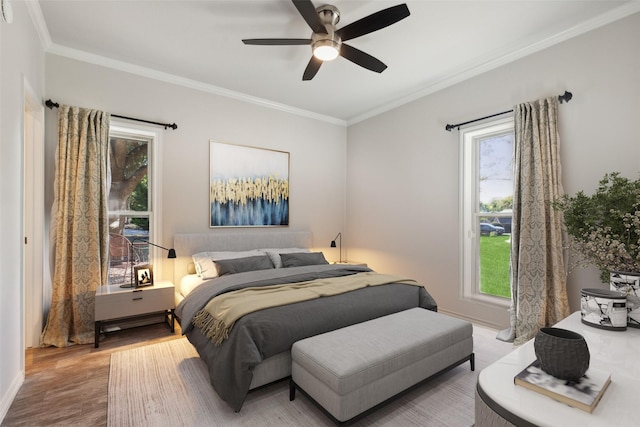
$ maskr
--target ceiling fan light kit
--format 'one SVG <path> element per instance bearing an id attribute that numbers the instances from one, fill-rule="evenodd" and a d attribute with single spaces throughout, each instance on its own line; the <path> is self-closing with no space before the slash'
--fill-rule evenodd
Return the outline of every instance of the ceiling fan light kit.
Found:
<path id="1" fill-rule="evenodd" d="M 332 40 L 321 40 L 314 43 L 312 46 L 313 55 L 317 58 L 323 61 L 330 61 L 335 59 L 338 57 L 340 50 L 340 45 Z"/>
<path id="2" fill-rule="evenodd" d="M 243 44 L 254 45 L 311 45 L 312 56 L 303 74 L 303 80 L 310 80 L 315 76 L 323 62 L 332 60 L 340 56 L 364 68 L 380 73 L 386 69 L 386 65 L 374 57 L 349 45 L 344 44 L 343 41 L 353 39 L 381 29 L 393 24 L 409 16 L 410 13 L 406 4 L 402 4 L 379 11 L 354 22 L 340 29 L 335 28 L 340 19 L 340 12 L 334 5 L 323 5 L 316 8 L 310 0 L 292 0 L 293 4 L 312 30 L 311 38 L 307 39 L 278 38 L 268 39 L 243 39 Z"/>

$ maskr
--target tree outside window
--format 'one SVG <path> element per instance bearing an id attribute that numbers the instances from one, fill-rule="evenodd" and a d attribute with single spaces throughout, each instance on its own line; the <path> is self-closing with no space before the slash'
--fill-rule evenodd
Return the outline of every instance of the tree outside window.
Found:
<path id="1" fill-rule="evenodd" d="M 150 224 L 151 214 L 149 180 L 152 141 L 147 138 L 138 138 L 135 134 L 127 135 L 118 134 L 110 136 L 110 172 L 111 180 L 108 203 L 109 211 L 110 252 L 109 275 L 109 284 L 126 284 L 131 282 L 133 268 L 136 264 L 149 262 L 149 246 L 147 242 L 150 236 Z"/>

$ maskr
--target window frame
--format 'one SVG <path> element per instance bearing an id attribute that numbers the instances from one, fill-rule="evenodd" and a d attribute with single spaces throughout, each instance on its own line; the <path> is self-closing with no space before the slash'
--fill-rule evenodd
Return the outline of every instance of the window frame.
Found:
<path id="1" fill-rule="evenodd" d="M 136 139 L 144 139 L 149 141 L 148 170 L 147 176 L 149 193 L 149 198 L 148 202 L 149 210 L 144 212 L 120 211 L 108 211 L 108 216 L 114 214 L 120 214 L 134 216 L 149 216 L 149 242 L 163 246 L 162 241 L 162 188 L 162 131 L 158 128 L 142 124 L 125 122 L 111 119 L 109 131 L 109 141 L 114 136 Z M 163 250 L 149 244 L 149 263 L 153 265 L 155 277 L 163 277 L 162 268 Z"/>
<path id="2" fill-rule="evenodd" d="M 460 169 L 461 173 L 460 188 L 460 223 L 461 227 L 460 244 L 460 272 L 461 282 L 460 295 L 463 300 L 478 302 L 501 307 L 509 307 L 511 302 L 509 298 L 490 295 L 480 292 L 480 254 L 480 230 L 478 230 L 479 218 L 481 214 L 479 207 L 479 148 L 478 141 L 485 138 L 504 134 L 509 131 L 514 133 L 514 119 L 512 114 L 506 117 L 485 121 L 479 124 L 460 129 Z"/>

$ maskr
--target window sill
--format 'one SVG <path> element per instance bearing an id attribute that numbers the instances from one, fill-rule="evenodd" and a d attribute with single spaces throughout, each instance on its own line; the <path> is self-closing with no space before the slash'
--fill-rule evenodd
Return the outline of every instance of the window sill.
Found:
<path id="1" fill-rule="evenodd" d="M 511 300 L 506 298 L 499 297 L 483 294 L 474 294 L 470 295 L 463 295 L 463 300 L 474 303 L 480 303 L 488 305 L 495 307 L 504 308 L 509 308 L 511 304 Z"/>

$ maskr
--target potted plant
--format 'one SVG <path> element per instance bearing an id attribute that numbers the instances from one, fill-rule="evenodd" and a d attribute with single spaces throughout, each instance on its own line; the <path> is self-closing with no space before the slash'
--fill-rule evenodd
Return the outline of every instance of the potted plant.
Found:
<path id="1" fill-rule="evenodd" d="M 620 176 L 618 171 L 604 175 L 594 195 L 588 196 L 581 191 L 574 196 L 565 196 L 553 203 L 553 207 L 563 212 L 565 226 L 570 238 L 570 250 L 579 257 L 572 265 L 592 264 L 600 270 L 600 278 L 603 283 L 610 282 L 610 291 L 616 291 L 626 295 L 627 326 L 640 328 L 640 178 L 634 181 Z"/>
<path id="2" fill-rule="evenodd" d="M 572 252 L 579 255 L 578 264 L 591 264 L 597 267 L 601 273 L 600 278 L 604 284 L 609 281 L 611 272 L 628 272 L 640 274 L 640 179 L 632 180 L 622 177 L 617 171 L 604 175 L 595 194 L 588 196 L 582 190 L 573 196 L 564 195 L 561 199 L 553 203 L 553 207 L 563 212 L 565 227 L 571 239 L 570 247 Z"/>

